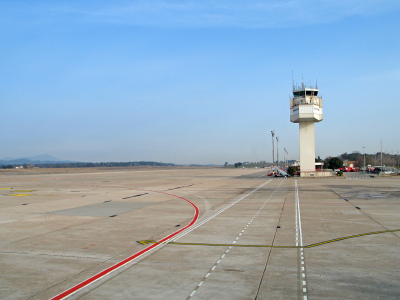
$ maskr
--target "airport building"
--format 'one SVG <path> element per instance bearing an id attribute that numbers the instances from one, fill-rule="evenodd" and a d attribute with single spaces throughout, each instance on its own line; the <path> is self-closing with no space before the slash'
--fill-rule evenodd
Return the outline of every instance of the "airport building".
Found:
<path id="1" fill-rule="evenodd" d="M 322 97 L 318 97 L 318 93 L 319 91 L 317 86 L 307 86 L 304 82 L 299 86 L 293 85 L 293 98 L 290 99 L 290 121 L 299 124 L 300 157 L 300 177 L 332 176 L 331 172 L 326 172 L 316 171 L 315 158 L 315 123 L 323 120 L 323 104 Z"/>

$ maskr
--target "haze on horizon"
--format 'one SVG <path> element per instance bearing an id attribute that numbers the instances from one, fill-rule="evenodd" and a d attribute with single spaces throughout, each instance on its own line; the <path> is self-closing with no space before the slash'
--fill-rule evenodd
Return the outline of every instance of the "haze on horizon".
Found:
<path id="1" fill-rule="evenodd" d="M 280 155 L 283 159 L 283 147 L 288 150 L 290 158 L 299 159 L 298 126 L 289 121 L 289 99 L 292 89 L 292 69 L 295 82 L 317 83 L 324 102 L 324 120 L 316 125 L 316 155 L 322 158 L 364 149 L 368 153 L 379 152 L 381 139 L 384 152 L 399 153 L 398 88 L 400 84 L 400 24 L 399 20 L 400 2 L 388 0 L 321 1 L 309 0 L 285 1 L 121 1 L 18 1 L 3 1 L 0 5 L 0 98 L 2 138 L 0 157 L 25 157 L 46 154 L 65 160 L 96 162 L 107 161 L 159 161 L 180 164 L 221 164 L 228 162 L 272 160 L 271 129 L 279 136 Z"/>

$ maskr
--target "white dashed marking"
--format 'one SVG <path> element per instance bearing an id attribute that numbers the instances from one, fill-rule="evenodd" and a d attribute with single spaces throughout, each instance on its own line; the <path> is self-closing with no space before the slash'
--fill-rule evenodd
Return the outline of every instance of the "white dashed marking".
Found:
<path id="1" fill-rule="evenodd" d="M 297 180 L 295 182 L 295 201 L 296 211 L 295 215 L 296 225 L 296 245 L 297 247 L 300 243 L 300 254 L 301 252 L 300 258 L 301 276 L 304 280 L 302 282 L 303 286 L 302 290 L 303 294 L 303 300 L 307 300 L 307 282 L 305 279 L 306 276 L 305 271 L 305 261 L 303 243 L 302 237 L 301 216 L 300 212 L 299 195 L 298 191 Z"/>
<path id="2" fill-rule="evenodd" d="M 188 297 L 188 298 L 192 297 L 201 285 L 205 282 L 205 278 L 208 278 L 211 274 L 211 272 L 215 270 L 217 266 L 226 255 L 225 253 L 228 253 L 232 247 L 233 246 L 229 246 L 229 247 L 221 257 L 211 269 L 209 273 L 207 273 L 203 279 Z M 232 244 L 236 244 L 237 241 L 247 228 L 252 222 L 271 197 L 272 197 L 281 184 L 278 185 L 278 186 L 268 199 L 266 200 L 262 206 L 247 225 L 245 227 L 232 243 Z M 234 204 L 238 202 L 259 189 L 263 186 L 271 181 L 272 180 L 270 180 L 259 186 L 251 192 L 242 197 L 234 202 L 233 203 L 207 219 L 205 220 L 207 221 L 214 217 L 228 208 Z M 205 221 L 203 221 L 199 226 L 205 223 Z M 191 231 L 189 231 L 185 233 L 186 234 L 190 232 Z M 181 237 L 185 234 L 179 236 Z"/>

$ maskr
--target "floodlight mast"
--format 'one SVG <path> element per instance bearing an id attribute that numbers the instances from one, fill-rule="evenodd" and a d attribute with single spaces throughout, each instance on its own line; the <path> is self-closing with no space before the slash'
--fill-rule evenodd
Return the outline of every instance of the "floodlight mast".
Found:
<path id="1" fill-rule="evenodd" d="M 277 165 L 279 168 L 279 146 L 278 148 L 279 142 L 279 138 L 277 135 L 276 139 L 277 143 Z"/>
<path id="2" fill-rule="evenodd" d="M 273 130 L 272 132 L 271 130 L 272 138 L 272 153 L 273 161 L 272 159 L 273 165 L 274 168 L 274 161 L 275 163 L 274 156 L 274 142 L 275 130 Z"/>
<path id="3" fill-rule="evenodd" d="M 285 147 L 284 150 L 285 154 L 286 152 L 285 158 L 284 162 L 285 160 L 285 168 L 289 167 L 288 166 L 288 153 Z"/>
<path id="4" fill-rule="evenodd" d="M 366 173 L 365 160 L 365 148 L 367 147 L 362 147 L 363 149 L 364 163 L 364 175 Z"/>

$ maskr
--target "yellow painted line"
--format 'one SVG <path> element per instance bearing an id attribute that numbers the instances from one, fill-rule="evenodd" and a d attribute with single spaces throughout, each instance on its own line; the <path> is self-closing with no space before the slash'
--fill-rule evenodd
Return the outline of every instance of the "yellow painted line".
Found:
<path id="1" fill-rule="evenodd" d="M 13 189 L 11 188 L 0 188 L 0 190 Z"/>
<path id="2" fill-rule="evenodd" d="M 164 244 L 177 245 L 183 245 L 202 246 L 222 246 L 231 247 L 229 246 L 236 247 L 267 247 L 272 248 L 270 247 L 277 248 L 300 248 L 300 246 L 282 246 L 262 245 L 252 245 L 232 244 L 223 244 L 203 243 L 184 243 L 173 242 L 169 242 Z M 139 243 L 143 245 L 145 245 L 151 243 L 159 243 L 154 240 L 145 240 L 141 241 L 136 241 Z"/>
<path id="3" fill-rule="evenodd" d="M 264 245 L 251 245 L 233 244 L 216 244 L 198 243 L 184 243 L 170 242 L 167 244 L 178 245 L 184 245 L 203 246 L 221 246 L 244 247 L 254 247 L 279 248 L 300 248 L 300 246 L 282 246 Z"/>
<path id="4" fill-rule="evenodd" d="M 310 248 L 326 244 L 334 242 L 348 239 L 353 238 L 376 234 L 393 232 L 400 231 L 400 229 L 397 229 L 395 230 L 379 231 L 366 233 L 348 236 L 334 239 L 321 242 L 312 244 L 310 245 L 304 246 L 304 248 Z"/>
<path id="5" fill-rule="evenodd" d="M 379 231 L 360 234 L 343 237 L 338 238 L 316 243 L 301 247 L 302 246 L 286 246 L 264 245 L 253 245 L 231 244 L 224 244 L 202 243 L 189 243 L 169 242 L 165 244 L 173 245 L 181 245 L 204 246 L 218 246 L 231 247 L 229 246 L 236 247 L 251 247 L 274 248 L 310 248 L 335 242 L 358 237 L 383 233 L 387 233 L 400 231 L 400 228 L 395 230 Z M 145 240 L 143 241 L 139 241 L 137 242 L 144 245 L 152 243 L 159 243 L 154 240 Z"/>
<path id="6" fill-rule="evenodd" d="M 20 196 L 18 197 L 26 196 L 30 196 L 34 194 L 12 194 L 7 196 Z"/>
<path id="7" fill-rule="evenodd" d="M 144 240 L 140 241 L 136 241 L 139 243 L 143 245 L 149 244 L 152 243 L 158 243 L 154 240 Z"/>

